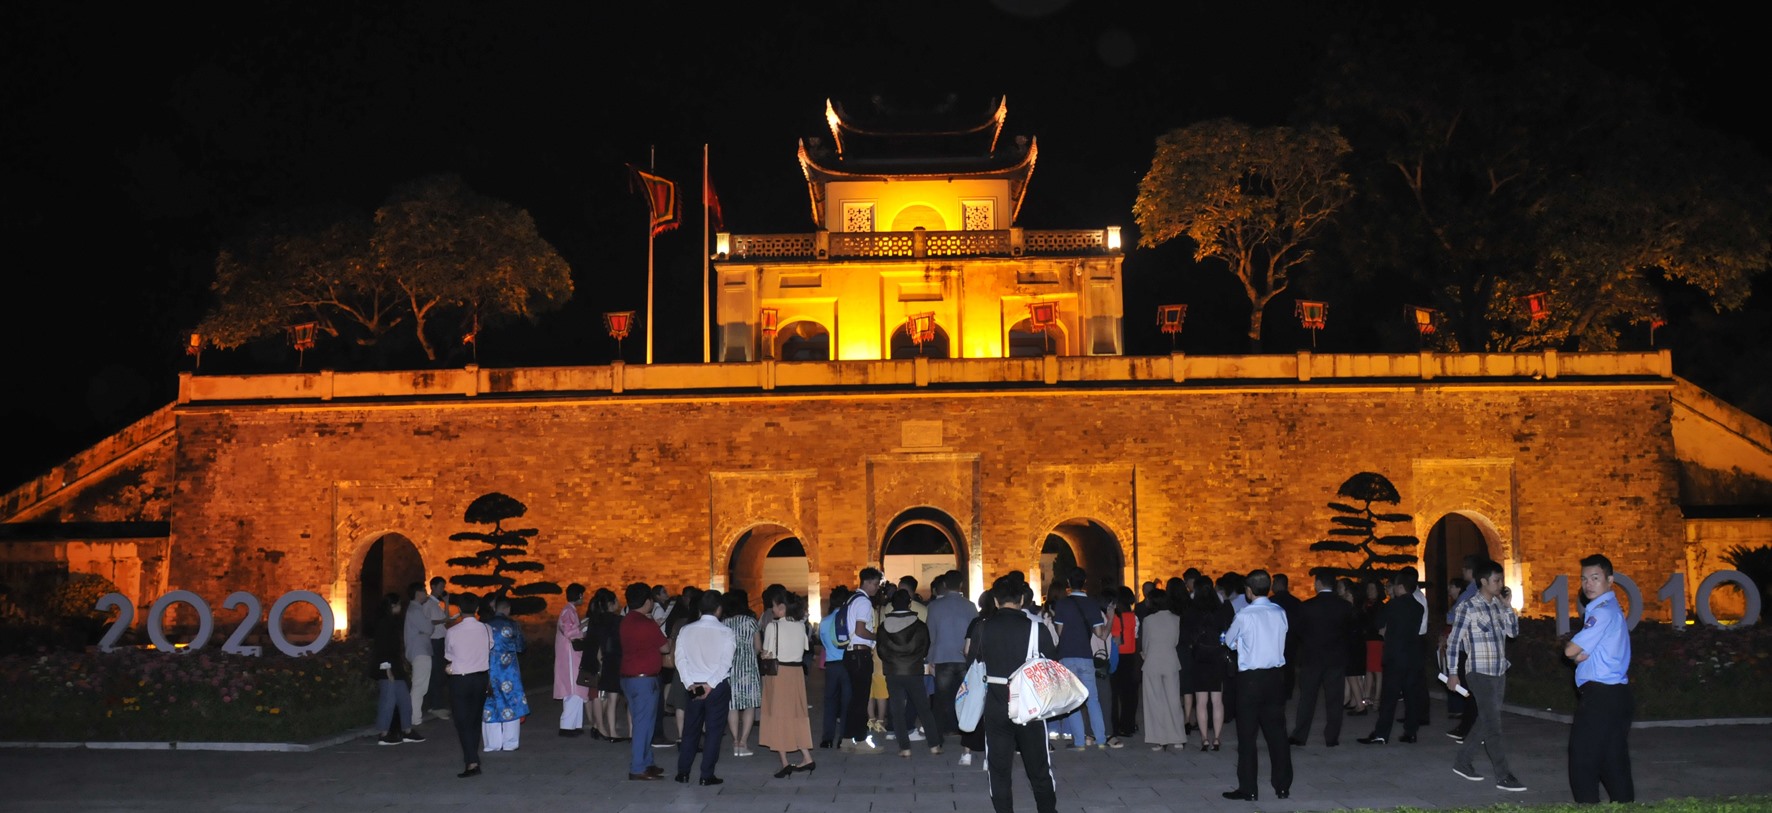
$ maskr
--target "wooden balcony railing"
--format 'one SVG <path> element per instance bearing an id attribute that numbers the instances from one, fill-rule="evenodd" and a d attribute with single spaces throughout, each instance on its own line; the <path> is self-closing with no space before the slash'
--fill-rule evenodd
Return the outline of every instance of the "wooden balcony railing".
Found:
<path id="1" fill-rule="evenodd" d="M 821 232 L 794 234 L 730 235 L 726 258 L 804 260 L 843 259 L 997 257 L 1116 254 L 1119 249 L 1109 249 L 1108 229 L 1064 230 L 1026 230 L 1016 229 L 984 231 Z"/>

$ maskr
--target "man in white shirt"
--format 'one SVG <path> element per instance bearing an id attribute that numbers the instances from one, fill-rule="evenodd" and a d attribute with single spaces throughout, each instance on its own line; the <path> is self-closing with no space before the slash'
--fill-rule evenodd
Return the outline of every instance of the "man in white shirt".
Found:
<path id="1" fill-rule="evenodd" d="M 687 690 L 689 701 L 684 720 L 683 735 L 675 780 L 686 784 L 698 750 L 703 755 L 698 784 L 705 786 L 724 783 L 714 772 L 725 732 L 731 697 L 730 675 L 736 644 L 732 630 L 720 621 L 720 610 L 724 596 L 717 590 L 708 590 L 701 594 L 697 607 L 701 616 L 678 632 L 674 658 L 679 679 Z"/>
<path id="2" fill-rule="evenodd" d="M 847 628 L 839 637 L 839 641 L 847 639 L 842 663 L 850 678 L 852 693 L 844 714 L 845 739 L 841 749 L 854 753 L 881 753 L 882 749 L 867 730 L 868 713 L 867 706 L 874 670 L 875 621 L 873 595 L 879 591 L 883 575 L 877 568 L 867 567 L 858 573 L 859 588 L 840 612 Z"/>
<path id="3" fill-rule="evenodd" d="M 452 717 L 461 745 L 465 767 L 458 777 L 465 778 L 480 775 L 479 755 L 481 748 L 482 714 L 488 691 L 489 667 L 492 639 L 490 630 L 473 615 L 478 608 L 478 598 L 469 592 L 455 598 L 460 611 L 446 630 L 444 648 Z"/>
<path id="4" fill-rule="evenodd" d="M 1285 716 L 1286 698 L 1282 671 L 1288 623 L 1284 610 L 1270 601 L 1271 578 L 1267 571 L 1259 569 L 1249 572 L 1243 583 L 1248 603 L 1235 617 L 1225 636 L 1226 644 L 1237 653 L 1236 693 L 1237 697 L 1238 788 L 1221 794 L 1227 799 L 1253 801 L 1259 799 L 1256 787 L 1258 760 L 1255 739 L 1258 728 L 1266 742 L 1272 767 L 1272 785 L 1279 799 L 1288 799 L 1293 775 Z"/>
<path id="5" fill-rule="evenodd" d="M 403 648 L 411 669 L 410 701 L 411 727 L 416 728 L 422 721 L 425 700 L 431 688 L 434 667 L 440 671 L 441 664 L 435 664 L 432 641 L 434 633 L 442 633 L 445 615 L 441 604 L 426 591 L 422 582 L 414 582 L 409 587 L 408 593 L 410 600 L 408 611 L 404 613 Z"/>

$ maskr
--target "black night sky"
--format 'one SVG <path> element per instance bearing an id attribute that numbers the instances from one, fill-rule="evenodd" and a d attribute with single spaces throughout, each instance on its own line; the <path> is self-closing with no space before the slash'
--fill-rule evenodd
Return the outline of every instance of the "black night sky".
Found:
<path id="1" fill-rule="evenodd" d="M 352 3 L 139 4 L 116 10 L 53 2 L 15 2 L 0 8 L 0 152 L 8 294 L 0 336 L 6 363 L 0 489 L 11 488 L 173 399 L 177 372 L 190 366 L 180 340 L 203 314 L 217 245 L 259 211 L 298 202 L 340 201 L 371 209 L 398 183 L 429 173 L 457 171 L 474 190 L 526 209 L 573 269 L 577 295 L 562 312 L 484 332 L 478 361 L 486 367 L 607 363 L 615 349 L 599 324 L 601 311 L 645 308 L 645 207 L 628 189 L 624 164 L 649 161 L 693 200 L 705 142 L 729 232 L 809 232 L 807 193 L 794 157 L 797 138 L 822 134 L 825 98 L 1008 97 L 1007 135 L 1036 135 L 1041 157 L 1017 225 L 1038 229 L 1124 226 L 1135 239 L 1131 205 L 1160 133 L 1223 115 L 1262 125 L 1289 123 L 1331 31 L 1384 22 L 1377 9 L 1356 20 L 1319 2 L 1196 4 L 1038 0 L 943 2 L 783 4 L 619 3 Z M 1681 88 L 1685 115 L 1770 151 L 1758 122 L 1759 34 L 1713 5 L 1628 12 L 1614 4 L 1570 3 L 1550 21 L 1483 5 L 1483 16 L 1448 11 L 1436 25 L 1476 42 L 1525 27 L 1550 26 L 1606 64 L 1651 69 Z M 1192 353 L 1241 353 L 1242 296 L 1221 268 L 1194 268 L 1185 246 L 1129 250 L 1125 265 L 1129 353 L 1168 353 L 1148 307 L 1159 302 L 1193 302 L 1181 348 Z M 1658 338 L 1675 352 L 1676 372 L 1771 420 L 1772 275 L 1763 275 L 1746 311 L 1718 316 L 1675 304 Z M 692 223 L 658 238 L 658 361 L 700 361 L 700 242 Z M 1367 304 L 1338 302 L 1321 350 L 1391 351 L 1358 325 L 1365 318 L 1394 318 L 1399 301 L 1373 290 Z M 297 359 L 284 347 L 205 354 L 203 371 L 294 371 Z M 1268 350 L 1288 352 L 1307 340 L 1271 309 Z M 312 350 L 305 367 L 351 365 Z M 435 364 L 457 366 L 470 360 L 459 351 Z M 625 357 L 640 360 L 639 342 L 628 341 Z M 405 367 L 427 364 L 415 350 Z"/>

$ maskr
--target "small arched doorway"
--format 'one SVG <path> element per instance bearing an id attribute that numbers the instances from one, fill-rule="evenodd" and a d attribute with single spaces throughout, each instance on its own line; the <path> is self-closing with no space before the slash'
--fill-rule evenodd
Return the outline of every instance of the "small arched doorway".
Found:
<path id="1" fill-rule="evenodd" d="M 350 604 L 350 622 L 348 628 L 353 634 L 369 635 L 380 618 L 380 598 L 390 592 L 407 599 L 407 588 L 414 582 L 423 581 L 426 575 L 422 556 L 410 540 L 399 533 L 388 533 L 377 539 L 366 550 L 359 569 Z"/>
<path id="2" fill-rule="evenodd" d="M 1465 556 L 1474 555 L 1483 558 L 1494 558 L 1493 550 L 1499 550 L 1480 518 L 1455 511 L 1439 519 L 1431 528 L 1424 543 L 1422 583 L 1427 598 L 1430 621 L 1443 618 L 1462 585 L 1453 583 L 1463 578 L 1462 565 Z"/>
<path id="3" fill-rule="evenodd" d="M 831 334 L 822 324 L 808 320 L 799 320 L 786 325 L 776 335 L 769 358 L 783 361 L 831 361 Z"/>
<path id="4" fill-rule="evenodd" d="M 1023 319 L 1010 327 L 1006 338 L 1008 351 L 1007 356 L 1012 358 L 1027 357 L 1040 357 L 1048 355 L 1067 356 L 1067 338 L 1061 325 L 1054 324 L 1038 331 L 1033 329 L 1031 320 Z"/>
<path id="5" fill-rule="evenodd" d="M 754 610 L 760 610 L 761 592 L 770 585 L 778 584 L 800 595 L 808 595 L 811 582 L 809 563 L 802 540 L 788 528 L 773 524 L 762 524 L 745 531 L 734 545 L 728 559 L 726 589 L 743 589 Z"/>
<path id="6" fill-rule="evenodd" d="M 881 568 L 886 578 L 895 581 L 907 575 L 917 578 L 919 592 L 927 599 L 933 579 L 951 570 L 967 574 L 966 544 L 956 521 L 943 511 L 928 507 L 917 507 L 901 513 L 888 526 L 881 547 Z"/>
<path id="7" fill-rule="evenodd" d="M 1105 587 L 1122 585 L 1125 575 L 1125 556 L 1121 545 L 1114 533 L 1101 523 L 1084 518 L 1063 521 L 1050 529 L 1042 543 L 1040 561 L 1043 595 L 1050 594 L 1054 588 L 1063 586 L 1062 580 L 1075 568 L 1081 568 L 1087 576 L 1087 590 L 1093 593 Z"/>
<path id="8" fill-rule="evenodd" d="M 934 338 L 919 345 L 914 342 L 911 336 L 906 333 L 902 326 L 892 332 L 890 343 L 890 359 L 910 359 L 920 356 L 928 358 L 951 358 L 948 333 L 938 324 L 934 328 Z"/>

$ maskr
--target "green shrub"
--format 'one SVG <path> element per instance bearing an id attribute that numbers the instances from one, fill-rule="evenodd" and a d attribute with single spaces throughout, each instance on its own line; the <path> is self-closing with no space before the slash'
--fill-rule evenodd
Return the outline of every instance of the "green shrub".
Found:
<path id="1" fill-rule="evenodd" d="M 1692 624 L 1678 630 L 1665 623 L 1642 621 L 1631 634 L 1632 660 L 1630 675 L 1638 720 L 1772 716 L 1772 693 L 1764 690 L 1772 675 L 1772 629 L 1763 623 L 1747 628 L 1712 629 Z M 1552 619 L 1522 619 L 1519 638 L 1510 643 L 1507 700 L 1511 703 L 1566 713 L 1573 712 L 1576 700 L 1572 663 L 1562 656 Z"/>

